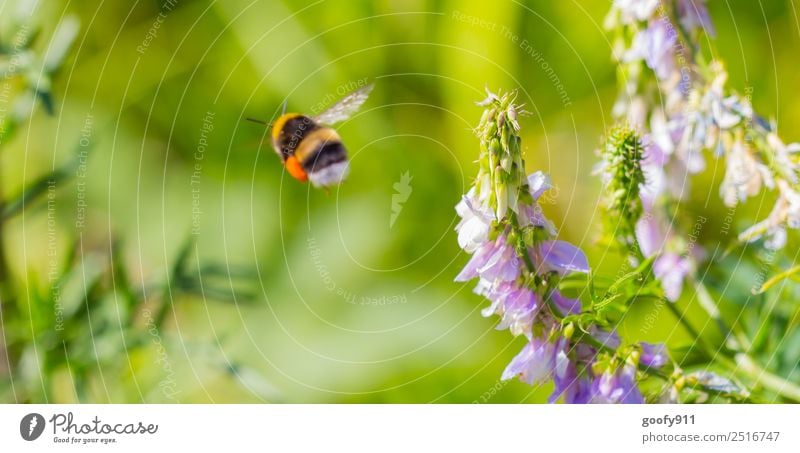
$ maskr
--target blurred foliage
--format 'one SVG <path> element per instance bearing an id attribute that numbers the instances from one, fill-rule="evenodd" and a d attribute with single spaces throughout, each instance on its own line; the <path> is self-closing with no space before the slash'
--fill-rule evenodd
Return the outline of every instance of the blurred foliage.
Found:
<path id="1" fill-rule="evenodd" d="M 474 173 L 477 144 L 471 131 L 481 112 L 473 102 L 482 98 L 483 86 L 518 88 L 527 109 L 535 113 L 521 124 L 529 168 L 551 172 L 558 195 L 545 207 L 562 237 L 582 246 L 590 246 L 599 232 L 599 182 L 590 174 L 616 96 L 615 68 L 602 24 L 609 2 L 316 1 L 85 2 L 80 5 L 0 0 L 0 61 L 7 62 L 22 23 L 31 31 L 21 48 L 30 56 L 28 70 L 2 80 L 14 94 L 14 114 L 2 113 L 0 185 L 4 194 L 3 244 L 9 287 L 3 291 L 4 323 L 10 354 L 19 364 L 0 359 L 0 401 L 67 402 L 543 402 L 550 389 L 497 381 L 522 341 L 493 330 L 492 321 L 479 316 L 482 301 L 469 286 L 452 283 L 466 259 L 453 235 L 454 206 Z M 758 111 L 773 112 L 787 142 L 799 140 L 800 95 L 794 90 L 798 12 L 791 1 L 710 3 L 719 38 L 716 46 L 731 72 L 731 84 L 751 96 Z M 287 99 L 290 110 L 309 112 L 331 103 L 363 78 L 377 85 L 362 111 L 337 128 L 351 152 L 352 172 L 345 184 L 326 195 L 288 178 L 271 150 L 264 129 L 242 119 L 256 116 L 269 122 Z M 667 337 L 678 346 L 686 333 L 674 328 L 674 316 L 644 300 L 626 317 L 625 328 L 651 342 Z M 770 307 L 770 294 L 748 298 L 757 267 L 739 263 L 734 255 L 715 279 L 738 304 Z M 766 350 L 791 343 L 774 366 L 796 379 L 800 333 L 787 338 L 759 329 L 759 309 L 747 312 L 755 347 Z M 698 240 L 718 244 L 727 209 L 718 203 L 705 204 L 708 193 L 696 193 L 698 212 L 709 219 Z M 592 246 L 589 258 L 599 274 L 614 276 L 623 264 L 616 255 Z M 412 190 L 393 224 L 391 221 L 394 186 L 406 173 Z M 733 214 L 735 226 L 761 209 L 757 199 Z M 54 288 L 58 288 L 63 306 L 63 330 L 55 331 Z M 767 277 L 787 268 L 789 259 L 764 260 Z M 705 315 L 693 302 L 686 306 L 695 324 L 703 325 Z M 11 112 L 11 98 L 0 95 L 0 112 Z M 699 178 L 715 188 L 713 168 Z M 648 316 L 656 318 L 650 330 L 640 328 Z M 41 182 L 55 180 L 53 192 Z M 786 328 L 798 318 L 782 318 Z"/>

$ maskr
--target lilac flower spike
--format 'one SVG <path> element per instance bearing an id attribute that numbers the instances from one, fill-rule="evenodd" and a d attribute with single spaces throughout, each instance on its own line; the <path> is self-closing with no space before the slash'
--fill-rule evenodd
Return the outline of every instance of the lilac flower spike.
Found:
<path id="1" fill-rule="evenodd" d="M 636 368 L 625 368 L 606 374 L 591 371 L 600 356 L 621 348 L 619 335 L 592 327 L 591 345 L 572 339 L 577 327 L 564 318 L 581 315 L 584 309 L 580 299 L 566 296 L 559 289 L 559 281 L 571 274 L 591 272 L 587 257 L 579 247 L 556 238 L 556 229 L 544 215 L 538 203 L 551 185 L 549 177 L 540 171 L 525 175 L 516 117 L 522 110 L 514 104 L 514 93 L 496 94 L 490 92 L 482 104 L 486 110 L 476 132 L 481 141 L 480 167 L 475 183 L 455 208 L 462 221 L 458 224 L 459 244 L 471 257 L 457 277 L 457 281 L 479 280 L 473 292 L 489 300 L 489 305 L 481 311 L 483 316 L 499 316 L 498 329 L 507 329 L 512 335 L 524 338 L 525 344 L 504 370 L 502 380 L 517 378 L 531 386 L 553 381 L 555 388 L 548 401 L 562 400 L 567 403 L 612 402 L 641 402 L 642 398 L 636 386 Z M 661 357 L 660 351 L 642 345 L 642 356 L 656 367 Z M 625 358 L 639 351 L 627 346 Z"/>

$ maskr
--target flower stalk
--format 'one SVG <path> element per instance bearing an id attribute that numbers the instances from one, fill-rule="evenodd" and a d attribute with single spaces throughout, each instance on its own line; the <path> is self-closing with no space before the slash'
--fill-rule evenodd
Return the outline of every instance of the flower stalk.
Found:
<path id="1" fill-rule="evenodd" d="M 604 402 L 628 403 L 643 402 L 645 398 L 638 386 L 641 381 L 649 378 L 666 379 L 669 388 L 677 378 L 659 371 L 672 368 L 674 376 L 680 376 L 670 365 L 664 346 L 643 343 L 625 344 L 615 331 L 607 331 L 596 321 L 602 318 L 590 306 L 585 308 L 580 299 L 567 296 L 560 283 L 582 274 L 591 282 L 590 269 L 584 251 L 570 243 L 558 240 L 552 222 L 544 216 L 538 201 L 551 186 L 549 177 L 540 171 L 526 176 L 517 117 L 525 113 L 515 102 L 515 93 L 492 93 L 487 91 L 487 98 L 479 104 L 486 108 L 475 131 L 481 143 L 478 174 L 473 185 L 455 208 L 462 220 L 456 228 L 461 247 L 472 256 L 462 272 L 456 277 L 457 281 L 479 280 L 474 292 L 490 300 L 490 305 L 482 312 L 484 316 L 499 315 L 498 329 L 508 329 L 514 336 L 523 336 L 527 343 L 504 371 L 503 379 L 518 377 L 529 385 L 552 381 L 555 387 L 549 401 L 562 400 L 569 403 Z M 636 215 L 635 204 L 617 204 L 633 219 Z M 629 236 L 632 242 L 635 219 L 630 222 Z M 642 178 L 632 173 L 631 178 Z"/>

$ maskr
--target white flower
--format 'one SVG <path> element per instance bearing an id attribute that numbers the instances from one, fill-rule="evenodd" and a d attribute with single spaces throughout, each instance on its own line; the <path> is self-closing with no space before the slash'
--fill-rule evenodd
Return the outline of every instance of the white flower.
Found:
<path id="1" fill-rule="evenodd" d="M 774 180 L 768 167 L 758 161 L 741 140 L 736 140 L 727 155 L 726 162 L 726 173 L 720 188 L 720 195 L 727 206 L 735 206 L 738 201 L 743 201 L 759 193 L 763 185 L 769 188 L 774 187 Z"/>
<path id="2" fill-rule="evenodd" d="M 471 254 L 487 241 L 492 221 L 492 216 L 480 207 L 475 205 L 474 200 L 470 197 L 472 190 L 456 205 L 456 210 L 458 214 L 462 219 L 455 229 L 458 233 L 458 242 L 461 248 Z"/>
<path id="3" fill-rule="evenodd" d="M 775 165 L 785 170 L 785 174 L 790 183 L 798 183 L 798 178 L 797 173 L 800 169 L 793 158 L 793 154 L 800 152 L 800 143 L 792 143 L 788 145 L 784 144 L 775 132 L 769 132 L 767 135 L 767 143 L 774 152 L 775 160 Z"/>
<path id="4" fill-rule="evenodd" d="M 789 227 L 794 228 L 800 228 L 800 193 L 790 188 L 788 184 L 784 181 L 780 181 L 781 189 L 781 197 L 786 200 L 786 222 Z"/>
<path id="5" fill-rule="evenodd" d="M 751 118 L 753 114 L 752 108 L 745 102 L 739 99 L 739 97 L 734 95 L 723 99 L 719 93 L 709 92 L 712 117 L 719 128 L 724 130 L 728 130 L 741 123 L 742 120 Z"/>
<path id="6" fill-rule="evenodd" d="M 624 23 L 630 23 L 637 20 L 642 21 L 649 19 L 653 14 L 658 6 L 660 0 L 614 0 L 614 7 L 620 11 Z"/>
<path id="7" fill-rule="evenodd" d="M 777 250 L 784 247 L 786 240 L 786 234 L 785 227 L 796 228 L 800 228 L 800 195 L 797 191 L 793 190 L 785 180 L 780 179 L 776 181 L 779 189 L 779 196 L 772 210 L 767 218 L 760 222 L 750 227 L 739 235 L 739 239 L 747 242 L 751 242 L 763 237 L 765 238 L 765 246 L 773 250 Z"/>

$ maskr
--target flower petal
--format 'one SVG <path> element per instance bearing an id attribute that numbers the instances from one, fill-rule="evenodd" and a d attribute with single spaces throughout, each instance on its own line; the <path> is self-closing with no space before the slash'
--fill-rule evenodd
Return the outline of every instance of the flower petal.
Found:
<path id="1" fill-rule="evenodd" d="M 635 228 L 637 241 L 640 249 L 645 257 L 649 257 L 656 253 L 662 246 L 665 238 L 656 221 L 652 216 L 643 216 L 638 220 Z"/>
<path id="2" fill-rule="evenodd" d="M 552 187 L 550 176 L 540 171 L 538 171 L 529 175 L 527 179 L 530 192 L 534 200 L 538 200 L 544 192 Z"/>
<path id="3" fill-rule="evenodd" d="M 653 264 L 653 272 L 656 277 L 660 281 L 666 297 L 673 302 L 679 298 L 682 291 L 683 284 L 683 280 L 690 270 L 690 264 L 687 259 L 680 256 L 674 253 L 665 253 L 657 258 Z"/>
<path id="4" fill-rule="evenodd" d="M 543 242 L 540 246 L 540 251 L 543 262 L 552 270 L 565 274 L 571 272 L 581 272 L 588 273 L 590 269 L 588 264 L 588 260 L 582 250 L 568 242 L 564 241 L 555 240 Z"/>
<path id="5" fill-rule="evenodd" d="M 649 367 L 656 368 L 661 368 L 668 360 L 665 344 L 652 344 L 641 341 L 640 345 L 642 349 L 642 353 L 640 358 L 640 362 Z"/>

